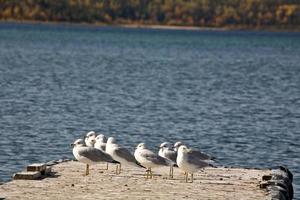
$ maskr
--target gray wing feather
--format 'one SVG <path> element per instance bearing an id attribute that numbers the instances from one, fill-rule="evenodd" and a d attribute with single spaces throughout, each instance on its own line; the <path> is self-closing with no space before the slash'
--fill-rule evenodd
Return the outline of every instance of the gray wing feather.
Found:
<path id="1" fill-rule="evenodd" d="M 173 151 L 167 151 L 165 155 L 165 157 L 174 162 L 175 163 L 176 163 L 177 157 L 177 152 Z"/>
<path id="2" fill-rule="evenodd" d="M 146 151 L 146 150 L 142 152 L 141 155 L 142 156 L 154 163 L 158 165 L 162 165 L 169 166 L 170 164 L 167 159 L 164 158 L 150 151 Z"/>
<path id="3" fill-rule="evenodd" d="M 87 158 L 94 162 L 112 162 L 113 160 L 110 155 L 98 149 L 91 147 L 83 147 L 85 148 L 81 148 L 78 152 L 78 154 Z"/>
<path id="4" fill-rule="evenodd" d="M 117 148 L 115 151 L 116 155 L 125 159 L 126 161 L 136 163 L 136 159 L 135 158 L 130 152 L 130 151 L 125 148 L 120 147 L 122 148 Z"/>
<path id="5" fill-rule="evenodd" d="M 208 160 L 212 159 L 212 157 L 206 154 L 199 151 L 195 151 L 194 150 L 190 151 L 191 154 L 192 155 L 197 158 L 203 160 Z"/>
<path id="6" fill-rule="evenodd" d="M 188 152 L 188 156 L 187 159 L 188 163 L 192 164 L 200 168 L 206 167 L 210 166 L 210 164 L 206 162 L 204 162 L 206 161 L 198 158 L 200 157 L 193 155 L 193 154 L 191 151 L 189 154 Z"/>

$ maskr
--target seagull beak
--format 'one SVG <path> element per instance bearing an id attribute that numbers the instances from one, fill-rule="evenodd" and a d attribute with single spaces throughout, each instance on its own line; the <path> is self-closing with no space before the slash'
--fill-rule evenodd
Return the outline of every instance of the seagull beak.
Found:
<path id="1" fill-rule="evenodd" d="M 72 147 L 74 147 L 76 145 L 73 143 L 69 145 Z"/>

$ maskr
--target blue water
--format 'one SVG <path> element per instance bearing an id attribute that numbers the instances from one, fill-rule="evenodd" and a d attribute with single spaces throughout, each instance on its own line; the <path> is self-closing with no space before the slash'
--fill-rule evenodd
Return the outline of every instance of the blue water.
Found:
<path id="1" fill-rule="evenodd" d="M 29 163 L 46 161 L 63 158 L 73 158 L 69 144 L 89 130 L 94 130 L 116 137 L 119 143 L 128 147 L 134 147 L 140 142 L 145 142 L 154 151 L 161 142 L 182 140 L 190 146 L 201 149 L 216 156 L 221 164 L 233 166 L 268 167 L 284 164 L 293 172 L 296 198 L 300 193 L 300 33 L 239 32 L 154 30 L 101 27 L 54 25 L 26 25 L 1 23 L 0 28 L 0 142 L 1 149 L 0 160 L 0 181 L 8 181 L 14 172 L 22 170 Z"/>

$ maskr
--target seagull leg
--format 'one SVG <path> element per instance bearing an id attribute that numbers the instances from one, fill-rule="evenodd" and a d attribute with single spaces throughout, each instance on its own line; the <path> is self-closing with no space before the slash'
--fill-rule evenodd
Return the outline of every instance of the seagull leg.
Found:
<path id="1" fill-rule="evenodd" d="M 172 179 L 173 177 L 173 166 L 170 166 L 169 174 L 169 178 Z"/>
<path id="2" fill-rule="evenodd" d="M 89 175 L 89 164 L 86 164 L 86 175 L 85 173 L 86 176 Z"/>
<path id="3" fill-rule="evenodd" d="M 150 169 L 150 176 L 151 180 L 153 177 L 153 173 L 151 169 L 152 168 L 148 168 Z"/>
<path id="4" fill-rule="evenodd" d="M 118 174 L 122 173 L 121 172 L 121 162 L 119 165 L 119 170 Z"/>
<path id="5" fill-rule="evenodd" d="M 186 184 L 188 181 L 188 174 L 189 173 L 185 172 L 185 178 Z"/>
<path id="6" fill-rule="evenodd" d="M 106 164 L 106 170 L 108 170 L 108 161 Z"/>
<path id="7" fill-rule="evenodd" d="M 116 172 L 114 173 L 118 174 L 118 169 L 119 165 L 117 163 L 116 168 Z"/>
<path id="8" fill-rule="evenodd" d="M 146 181 L 148 179 L 149 173 L 149 169 L 147 167 L 146 174 Z"/>
<path id="9" fill-rule="evenodd" d="M 174 170 L 173 166 L 171 166 L 171 178 L 173 178 L 173 170 Z"/>
<path id="10" fill-rule="evenodd" d="M 193 173 L 191 173 L 191 183 L 193 183 Z"/>

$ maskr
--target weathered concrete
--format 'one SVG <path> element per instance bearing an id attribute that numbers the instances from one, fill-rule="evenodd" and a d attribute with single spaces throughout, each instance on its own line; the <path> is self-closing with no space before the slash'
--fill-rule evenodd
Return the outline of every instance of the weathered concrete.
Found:
<path id="1" fill-rule="evenodd" d="M 174 180 L 167 179 L 169 168 L 154 169 L 155 177 L 151 180 L 145 180 L 144 175 L 145 170 L 141 168 L 123 168 L 121 175 L 114 175 L 115 165 L 110 165 L 109 170 L 102 170 L 106 164 L 102 164 L 91 166 L 90 176 L 84 176 L 85 169 L 85 165 L 78 162 L 71 161 L 60 163 L 52 166 L 52 172 L 51 176 L 40 180 L 16 180 L 0 185 L 0 198 L 3 197 L 7 199 L 91 199 L 182 199 L 211 199 L 215 200 L 222 199 L 249 199 L 254 200 L 271 199 L 271 192 L 267 189 L 270 185 L 266 184 L 266 189 L 262 189 L 259 183 L 263 183 L 262 177 L 269 177 L 269 182 L 273 178 L 272 173 L 275 171 L 269 170 L 248 169 L 226 168 L 208 168 L 195 174 L 194 177 L 194 183 L 185 183 L 183 173 L 178 169 L 174 169 Z"/>
<path id="2" fill-rule="evenodd" d="M 46 170 L 46 164 L 42 163 L 35 163 L 27 166 L 27 171 L 37 171 L 42 172 Z"/>
<path id="3" fill-rule="evenodd" d="M 36 171 L 22 171 L 24 172 L 19 172 L 15 174 L 14 173 L 13 179 L 16 180 L 20 179 L 23 180 L 33 180 L 38 179 L 42 176 L 41 173 L 42 172 Z"/>

